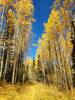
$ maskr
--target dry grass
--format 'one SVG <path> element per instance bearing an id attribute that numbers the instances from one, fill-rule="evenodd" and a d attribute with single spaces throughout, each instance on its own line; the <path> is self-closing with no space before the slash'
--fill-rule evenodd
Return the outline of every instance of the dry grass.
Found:
<path id="1" fill-rule="evenodd" d="M 22 85 L 13 86 L 9 85 L 4 85 L 1 87 L 0 88 L 0 100 L 75 100 L 75 92 L 70 93 L 66 92 L 68 93 L 64 92 L 62 92 L 58 91 L 55 87 L 52 86 L 48 87 L 42 84 L 38 83 L 33 83 L 35 84 L 27 84 L 22 86 Z"/>

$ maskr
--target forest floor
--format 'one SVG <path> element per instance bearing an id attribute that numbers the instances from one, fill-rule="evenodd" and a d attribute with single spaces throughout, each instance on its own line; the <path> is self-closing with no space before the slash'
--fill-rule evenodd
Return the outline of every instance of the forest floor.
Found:
<path id="1" fill-rule="evenodd" d="M 32 84 L 18 85 L 13 86 L 9 85 L 2 85 L 0 88 L 0 100 L 75 100 L 75 92 L 74 91 L 71 93 L 65 91 L 63 92 L 58 91 L 55 87 L 51 86 L 49 87 L 44 85 L 40 83 L 34 83 Z"/>

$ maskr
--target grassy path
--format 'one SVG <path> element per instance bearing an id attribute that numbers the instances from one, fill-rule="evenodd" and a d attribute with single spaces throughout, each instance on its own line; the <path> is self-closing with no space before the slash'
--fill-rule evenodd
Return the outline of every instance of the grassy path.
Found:
<path id="1" fill-rule="evenodd" d="M 74 93 L 70 95 L 69 93 L 63 93 L 59 91 L 54 87 L 52 86 L 48 87 L 42 84 L 36 83 L 32 84 L 29 84 L 31 85 L 27 84 L 22 86 L 16 85 L 18 86 L 12 86 L 8 85 L 1 87 L 0 88 L 0 100 L 75 100 L 75 94 Z"/>

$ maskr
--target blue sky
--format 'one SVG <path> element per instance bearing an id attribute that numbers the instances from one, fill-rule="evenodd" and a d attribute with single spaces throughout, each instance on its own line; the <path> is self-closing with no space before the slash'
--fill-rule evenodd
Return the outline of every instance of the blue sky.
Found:
<path id="1" fill-rule="evenodd" d="M 50 8 L 54 0 L 33 0 L 34 7 L 35 9 L 34 14 L 34 18 L 36 21 L 35 23 L 34 21 L 32 28 L 32 32 L 37 36 L 33 36 L 32 40 L 32 44 L 37 43 L 39 38 L 40 38 L 42 34 L 44 31 L 44 26 L 43 26 L 45 22 L 47 22 L 49 15 L 51 11 L 51 9 Z M 28 56 L 33 57 L 31 58 L 35 58 L 37 47 L 30 47 L 29 49 Z"/>

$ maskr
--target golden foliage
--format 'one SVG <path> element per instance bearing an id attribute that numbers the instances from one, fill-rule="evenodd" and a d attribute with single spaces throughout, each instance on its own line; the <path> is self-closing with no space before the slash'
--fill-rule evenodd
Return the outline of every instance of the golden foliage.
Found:
<path id="1" fill-rule="evenodd" d="M 58 86 L 60 89 L 60 87 L 64 89 L 64 88 L 66 89 L 68 88 L 66 84 L 68 84 L 70 87 L 71 89 L 72 85 L 72 80 L 71 67 L 72 67 L 70 62 L 73 46 L 71 42 L 71 38 L 72 32 L 70 28 L 71 26 L 70 17 L 70 13 L 68 9 L 67 8 L 69 7 L 70 3 L 74 2 L 72 1 L 64 0 L 62 6 L 60 6 L 59 10 L 57 9 L 55 9 L 55 6 L 60 4 L 61 2 L 61 0 L 55 0 L 56 4 L 52 10 L 47 22 L 47 23 L 44 24 L 45 28 L 44 33 L 38 43 L 38 48 L 36 56 L 37 61 L 36 62 L 38 61 L 38 55 L 40 55 L 40 61 L 42 65 L 40 66 L 42 66 L 42 70 L 46 68 L 47 70 L 47 67 L 52 67 L 53 65 L 54 71 L 53 75 L 50 76 L 54 76 L 54 78 L 48 80 L 54 80 L 54 84 Z M 50 74 L 48 72 L 48 77 Z M 69 85 L 67 82 L 68 79 Z M 66 76 L 66 81 L 65 79 Z M 64 84 L 63 82 L 64 80 Z"/>

